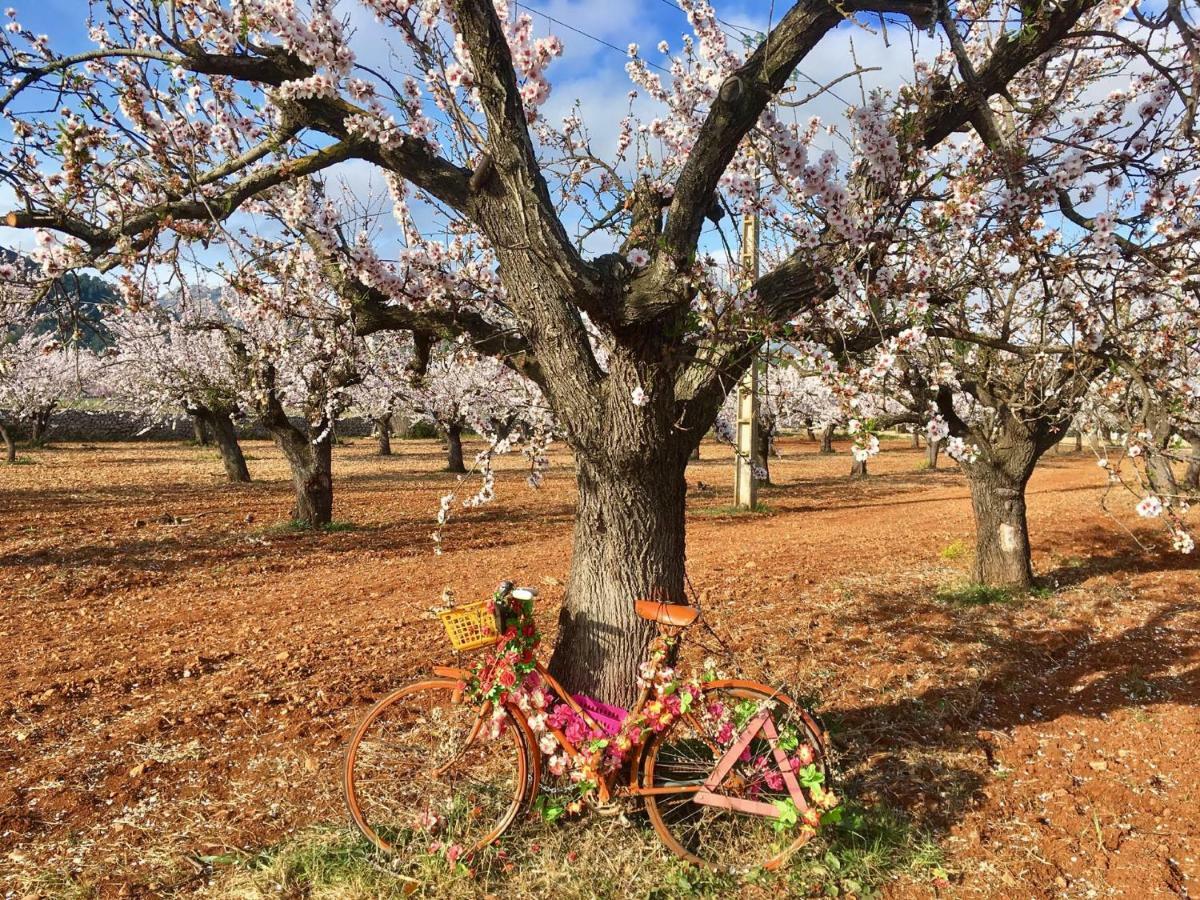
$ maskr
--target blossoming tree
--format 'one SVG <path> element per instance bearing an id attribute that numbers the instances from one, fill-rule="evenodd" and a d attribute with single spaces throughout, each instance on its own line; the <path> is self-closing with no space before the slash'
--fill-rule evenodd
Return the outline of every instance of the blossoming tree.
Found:
<path id="1" fill-rule="evenodd" d="M 403 412 L 408 409 L 407 401 L 415 374 L 414 368 L 417 364 L 410 334 L 397 331 L 382 331 L 363 338 L 361 380 L 350 388 L 354 406 L 372 421 L 378 442 L 380 456 L 390 456 L 393 419 L 398 411 Z"/>
<path id="2" fill-rule="evenodd" d="M 129 304 L 116 306 L 105 320 L 116 341 L 104 359 L 102 385 L 109 399 L 136 410 L 152 420 L 174 420 L 182 411 L 201 424 L 218 449 L 229 482 L 250 482 L 250 476 L 233 421 L 240 414 L 239 399 L 241 375 L 238 363 L 222 333 L 203 326 L 215 316 L 221 318 L 213 301 L 185 290 L 179 295 L 180 303 L 173 311 L 139 297 Z"/>
<path id="3" fill-rule="evenodd" d="M 416 316 L 466 338 L 477 352 L 498 357 L 540 385 L 575 456 L 579 491 L 573 559 L 552 667 L 569 689 L 627 703 L 635 692 L 634 669 L 653 629 L 634 612 L 633 597 L 684 598 L 684 466 L 759 346 L 812 311 L 855 328 L 870 322 L 874 273 L 890 262 L 892 295 L 921 288 L 902 272 L 907 247 L 898 228 L 939 184 L 944 157 L 963 128 L 982 135 L 984 152 L 1010 159 L 996 138 L 998 118 L 1052 123 L 1056 145 L 1075 146 L 1074 90 L 1046 92 L 1046 81 L 1073 87 L 1125 63 L 1141 65 L 1146 42 L 1171 78 L 1153 82 L 1171 101 L 1190 33 L 1157 14 L 1127 17 L 1111 2 L 937 4 L 920 0 L 799 1 L 785 6 L 760 44 L 748 49 L 728 41 L 708 4 L 680 0 L 694 32 L 674 54 L 666 47 L 667 82 L 634 54 L 629 73 L 660 113 L 649 119 L 623 118 L 615 153 L 602 158 L 578 114 L 553 125 L 539 113 L 550 89 L 546 70 L 563 49 L 556 37 L 535 38 L 530 17 L 512 14 L 505 0 L 363 0 L 404 49 L 386 76 L 357 55 L 365 46 L 330 3 L 108 0 L 93 5 L 95 49 L 65 57 L 13 20 L 0 50 L 7 87 L 0 104 L 15 133 L 10 162 L 20 201 L 8 224 L 47 230 L 41 258 L 49 273 L 87 261 L 113 268 L 169 250 L 175 240 L 206 240 L 251 200 L 280 185 L 354 158 L 383 171 L 397 204 L 416 203 L 442 221 L 430 229 L 407 223 L 403 256 L 391 261 L 368 239 L 339 242 L 317 235 L 326 264 L 340 276 L 362 330 L 409 326 Z M 796 66 L 848 20 L 884 17 L 894 32 L 906 18 L 933 32 L 928 51 L 893 94 L 872 94 L 839 127 L 843 155 L 819 149 L 820 123 L 797 123 L 790 114 Z M 703 226 L 727 205 L 739 213 L 756 206 L 786 249 L 762 277 L 722 278 L 701 247 Z M 608 241 L 607 252 L 586 256 L 569 232 L 573 223 Z M 604 334 L 607 365 L 594 354 L 588 327 Z M 45 114 L 47 92 L 59 101 Z"/>
<path id="4" fill-rule="evenodd" d="M 544 403 L 535 385 L 494 358 L 476 354 L 469 349 L 448 344 L 435 348 L 424 371 L 414 383 L 406 399 L 415 419 L 430 422 L 447 440 L 447 471 L 459 473 L 467 472 L 463 454 L 462 436 L 465 429 L 472 428 L 488 434 L 508 434 L 520 418 L 529 419 L 528 413 L 532 408 L 535 417 Z"/>

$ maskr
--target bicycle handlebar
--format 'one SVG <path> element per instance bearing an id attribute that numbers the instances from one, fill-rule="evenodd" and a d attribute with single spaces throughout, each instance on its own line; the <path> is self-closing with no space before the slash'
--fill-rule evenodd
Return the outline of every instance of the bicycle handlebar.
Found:
<path id="1" fill-rule="evenodd" d="M 516 599 L 521 601 L 532 600 L 538 595 L 538 591 L 534 588 L 530 587 L 514 587 L 513 582 L 506 580 L 497 585 L 497 594 L 502 597 L 511 595 Z"/>

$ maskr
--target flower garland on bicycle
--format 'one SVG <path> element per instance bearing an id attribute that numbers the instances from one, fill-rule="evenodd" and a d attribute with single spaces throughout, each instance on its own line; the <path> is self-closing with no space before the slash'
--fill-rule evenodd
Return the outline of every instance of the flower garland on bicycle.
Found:
<path id="1" fill-rule="evenodd" d="M 610 773 L 627 763 L 630 751 L 641 744 L 646 731 L 662 732 L 681 716 L 693 711 L 715 733 L 720 746 L 731 746 L 739 730 L 765 706 L 774 706 L 774 701 L 746 701 L 730 708 L 718 701 L 704 703 L 702 684 L 718 677 L 712 660 L 706 661 L 701 679 L 683 679 L 666 663 L 675 639 L 660 635 L 651 643 L 647 660 L 639 665 L 638 689 L 649 689 L 649 698 L 638 714 L 627 713 L 614 734 L 589 725 L 569 704 L 557 701 L 536 670 L 535 652 L 542 639 L 533 619 L 533 597 L 519 599 L 501 589 L 488 601 L 489 610 L 498 612 L 499 634 L 495 645 L 473 669 L 460 687 L 477 701 L 492 703 L 491 738 L 499 737 L 507 723 L 506 702 L 510 700 L 522 711 L 553 776 L 567 776 L 574 787 L 572 799 L 560 804 L 542 803 L 543 816 L 552 821 L 564 813 L 577 814 L 597 790 L 601 773 Z M 790 755 L 789 762 L 817 804 L 800 816 L 790 799 L 779 802 L 782 826 L 816 830 L 822 820 L 821 810 L 830 811 L 840 803 L 837 797 L 823 787 L 824 774 L 816 767 L 813 747 L 793 733 L 781 733 L 779 742 Z M 772 769 L 765 753 L 753 758 L 747 749 L 740 762 L 749 763 L 760 789 L 781 790 L 782 775 Z M 564 751 L 553 731 L 561 733 L 577 751 L 573 758 Z"/>

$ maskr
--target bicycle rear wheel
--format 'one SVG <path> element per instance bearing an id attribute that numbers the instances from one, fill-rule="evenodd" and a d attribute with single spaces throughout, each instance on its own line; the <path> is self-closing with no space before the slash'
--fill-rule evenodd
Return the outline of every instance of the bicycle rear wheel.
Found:
<path id="1" fill-rule="evenodd" d="M 450 851 L 467 855 L 495 840 L 518 816 L 526 790 L 532 739 L 520 715 L 510 713 L 499 736 L 491 738 L 488 721 L 479 722 L 480 706 L 464 702 L 453 680 L 432 679 L 403 687 L 381 700 L 359 724 L 346 751 L 343 789 L 353 822 L 367 839 L 384 851 L 420 853 Z"/>
<path id="2" fill-rule="evenodd" d="M 812 717 L 791 699 L 764 685 L 742 681 L 714 681 L 703 686 L 703 700 L 653 739 L 644 758 L 641 782 L 648 814 L 659 837 L 675 854 L 696 864 L 733 871 L 778 867 L 813 835 L 813 829 L 803 824 L 803 805 L 819 812 L 819 798 L 827 792 L 828 769 L 822 731 Z M 800 787 L 804 804 L 795 804 L 798 822 L 782 828 L 779 819 L 751 812 L 758 805 L 788 804 L 792 796 L 764 729 L 756 729 L 756 718 L 765 708 L 798 784 L 802 771 L 810 783 L 819 779 L 819 788 Z M 747 732 L 755 733 L 726 774 L 710 790 L 705 787 L 730 748 Z"/>

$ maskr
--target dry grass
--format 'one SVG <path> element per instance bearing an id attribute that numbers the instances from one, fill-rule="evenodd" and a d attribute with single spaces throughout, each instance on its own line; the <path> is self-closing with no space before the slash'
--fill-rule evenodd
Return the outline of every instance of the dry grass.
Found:
<path id="1" fill-rule="evenodd" d="M 247 900 L 288 897 L 340 900 L 410 896 L 448 898 L 553 897 L 568 900 L 644 897 L 659 900 L 698 896 L 758 898 L 805 895 L 871 897 L 884 882 L 904 875 L 923 881 L 945 877 L 939 849 L 901 816 L 883 806 L 871 808 L 850 805 L 845 821 L 799 853 L 783 873 L 754 872 L 738 877 L 694 867 L 672 857 L 641 818 L 592 818 L 549 825 L 533 819 L 513 829 L 499 846 L 486 849 L 467 865 L 449 866 L 440 855 L 416 860 L 390 860 L 343 826 L 312 827 L 284 843 L 252 856 L 209 860 L 214 870 L 207 891 L 209 896 Z"/>

